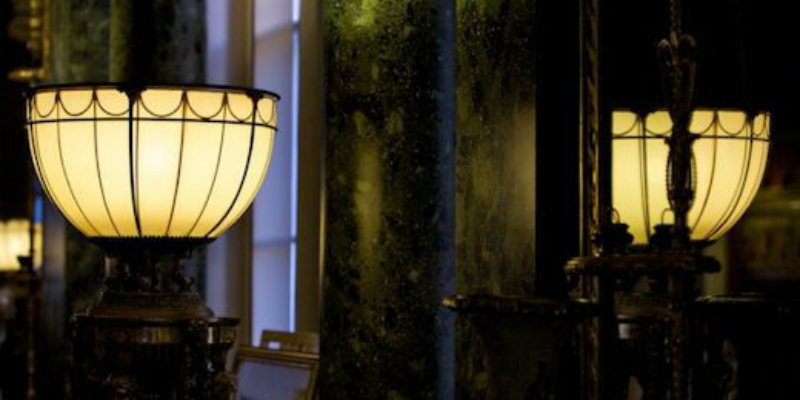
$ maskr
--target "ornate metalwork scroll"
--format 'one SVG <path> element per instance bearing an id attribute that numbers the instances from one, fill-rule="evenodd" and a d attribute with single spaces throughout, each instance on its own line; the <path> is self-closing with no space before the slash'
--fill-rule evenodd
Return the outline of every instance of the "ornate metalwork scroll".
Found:
<path id="1" fill-rule="evenodd" d="M 681 15 L 681 0 L 671 0 L 670 5 L 671 26 L 668 37 L 659 43 L 658 50 L 661 67 L 665 99 L 673 123 L 672 136 L 667 140 L 670 148 L 668 170 L 668 196 L 675 218 L 673 230 L 673 246 L 677 249 L 685 249 L 689 248 L 690 232 L 687 217 L 694 199 L 695 185 L 693 177 L 693 166 L 692 145 L 695 138 L 689 131 L 692 113 L 696 66 L 695 57 L 696 45 L 693 37 L 682 32 Z"/>

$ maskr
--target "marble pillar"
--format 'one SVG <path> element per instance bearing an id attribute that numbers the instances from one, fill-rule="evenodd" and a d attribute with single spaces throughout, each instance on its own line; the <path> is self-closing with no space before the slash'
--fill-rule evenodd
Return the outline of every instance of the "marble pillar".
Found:
<path id="1" fill-rule="evenodd" d="M 48 79 L 53 83 L 94 82 L 103 82 L 109 80 L 108 54 L 109 48 L 110 0 L 82 0 L 68 2 L 50 1 L 51 13 L 51 30 L 50 34 L 51 46 L 51 75 Z"/>
<path id="2" fill-rule="evenodd" d="M 457 286 L 459 294 L 483 294 L 503 296 L 566 298 L 563 264 L 571 256 L 577 255 L 579 241 L 578 116 L 578 2 L 558 2 L 539 0 L 456 0 L 457 84 L 456 218 Z M 459 318 L 457 333 L 457 398 L 499 398 L 497 382 L 490 382 L 492 364 L 498 344 L 519 350 L 514 355 L 520 359 L 505 357 L 506 366 L 517 365 L 520 376 L 558 378 L 561 365 L 553 349 L 566 339 L 552 333 L 565 331 L 565 327 L 548 316 L 532 317 L 512 323 L 504 316 L 475 318 L 466 314 Z M 548 394 L 550 389 L 536 383 L 527 393 Z M 505 338 L 503 343 L 492 343 L 496 338 Z"/>
<path id="3" fill-rule="evenodd" d="M 323 301 L 321 328 L 322 357 L 320 391 L 328 398 L 375 398 L 406 399 L 453 398 L 453 316 L 441 307 L 443 296 L 454 292 L 454 93 L 453 2 L 445 0 L 327 0 L 324 9 L 324 47 L 326 63 L 325 191 L 326 195 Z"/>

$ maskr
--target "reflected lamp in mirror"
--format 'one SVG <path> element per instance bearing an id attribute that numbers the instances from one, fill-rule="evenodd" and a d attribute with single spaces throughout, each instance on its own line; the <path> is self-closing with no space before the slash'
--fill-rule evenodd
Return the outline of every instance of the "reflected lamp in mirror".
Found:
<path id="1" fill-rule="evenodd" d="M 154 86 L 134 87 L 107 84 L 34 87 L 29 93 L 27 106 L 29 141 L 35 170 L 49 199 L 79 231 L 112 254 L 127 251 L 133 246 L 147 246 L 149 251 L 179 252 L 212 241 L 238 220 L 252 202 L 267 173 L 276 132 L 276 107 L 279 96 L 265 91 L 213 86 Z"/>
<path id="2" fill-rule="evenodd" d="M 688 218 L 692 241 L 698 243 L 714 241 L 726 233 L 740 218 L 752 201 L 760 185 L 766 165 L 770 135 L 770 115 L 766 113 L 751 114 L 736 110 L 697 109 L 693 113 L 689 129 L 695 138 L 693 145 L 693 178 L 695 185 L 695 196 Z M 672 134 L 672 122 L 668 112 L 662 110 L 646 113 L 639 113 L 627 110 L 615 110 L 612 115 L 612 202 L 621 222 L 628 224 L 636 245 L 647 244 L 654 233 L 656 225 L 672 223 L 672 217 L 667 194 L 669 149 L 666 139 Z"/>
<path id="3" fill-rule="evenodd" d="M 31 229 L 31 222 L 27 219 L 9 219 L 11 220 L 0 221 L 0 271 L 10 271 L 19 270 L 22 266 L 20 258 L 30 257 L 33 250 L 33 265 L 38 268 L 41 264 L 42 228 L 41 224 L 37 222 L 33 222 L 33 229 Z"/>

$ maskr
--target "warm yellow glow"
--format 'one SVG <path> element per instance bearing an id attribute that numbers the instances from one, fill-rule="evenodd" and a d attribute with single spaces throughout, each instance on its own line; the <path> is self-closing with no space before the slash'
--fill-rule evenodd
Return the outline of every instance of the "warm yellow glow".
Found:
<path id="1" fill-rule="evenodd" d="M 276 96 L 261 92 L 251 97 L 244 90 L 212 87 L 149 87 L 137 98 L 110 86 L 92 87 L 46 87 L 35 90 L 30 97 L 28 107 L 30 143 L 36 171 L 48 196 L 74 226 L 89 237 L 136 237 L 215 238 L 236 221 L 250 205 L 267 173 L 276 127 Z"/>
<path id="2" fill-rule="evenodd" d="M 694 144 L 696 194 L 688 219 L 694 241 L 716 240 L 727 232 L 740 218 L 753 199 L 762 180 L 768 153 L 770 130 L 770 116 L 765 113 L 749 116 L 744 112 L 732 110 L 701 110 L 694 111 L 689 131 L 700 136 Z M 642 244 L 647 242 L 656 225 L 663 222 L 671 223 L 673 219 L 667 197 L 667 167 L 668 147 L 664 139 L 671 134 L 672 122 L 667 111 L 657 111 L 644 116 L 628 111 L 615 111 L 612 118 L 613 144 L 612 186 L 613 206 L 618 211 L 621 221 L 629 224 L 635 243 Z"/>
<path id="3" fill-rule="evenodd" d="M 21 267 L 17 257 L 30 255 L 30 224 L 28 220 L 24 219 L 14 219 L 6 221 L 0 221 L 0 271 L 5 270 L 15 270 Z M 34 226 L 34 266 L 38 267 L 41 263 L 42 229 L 41 224 L 37 223 Z"/>

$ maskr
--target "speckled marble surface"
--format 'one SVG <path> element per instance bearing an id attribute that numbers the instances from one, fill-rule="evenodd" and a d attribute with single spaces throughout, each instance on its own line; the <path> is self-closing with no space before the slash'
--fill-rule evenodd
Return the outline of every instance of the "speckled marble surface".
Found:
<path id="1" fill-rule="evenodd" d="M 534 1 L 479 1 L 457 0 L 457 121 L 458 141 L 456 161 L 456 218 L 457 288 L 459 294 L 484 293 L 515 295 L 532 295 L 534 290 L 535 192 L 534 188 L 535 166 L 534 138 L 535 110 L 534 86 L 535 80 L 533 38 Z M 467 317 L 460 317 L 457 328 L 457 398 L 485 398 L 490 387 L 486 349 L 474 325 Z"/>
<path id="2" fill-rule="evenodd" d="M 535 102 L 534 95 L 535 81 L 533 36 L 534 30 L 533 15 L 535 1 L 478 1 L 458 0 L 457 5 L 457 119 L 458 141 L 456 162 L 457 178 L 456 238 L 459 292 L 483 292 L 512 295 L 531 294 L 534 287 L 535 155 L 534 146 Z"/>
<path id="3" fill-rule="evenodd" d="M 452 5 L 450 1 L 412 0 L 328 0 L 325 4 L 324 23 L 327 89 L 326 176 L 326 227 L 321 380 L 320 392 L 327 398 L 377 398 L 404 399 L 453 398 L 453 315 L 442 310 L 442 297 L 453 292 L 454 167 Z"/>
<path id="4" fill-rule="evenodd" d="M 108 58 L 109 42 L 108 44 L 111 0 L 78 0 L 74 1 L 51 1 L 51 71 L 50 82 L 100 82 L 107 81 L 109 77 Z"/>
<path id="5" fill-rule="evenodd" d="M 577 82 L 577 58 L 569 54 L 570 49 L 577 51 L 577 24 L 572 37 L 568 21 L 577 22 L 578 12 L 552 2 L 530 0 L 456 0 L 457 86 L 456 215 L 457 287 L 459 294 L 484 294 L 530 297 L 563 293 L 563 266 L 567 244 L 577 240 L 575 233 L 564 228 L 577 213 L 577 191 L 577 176 L 571 175 L 577 164 L 577 128 L 577 88 L 568 82 Z M 558 351 L 567 342 L 561 337 L 567 326 L 548 317 L 475 316 L 466 314 L 459 317 L 457 328 L 457 398 L 547 398 L 559 388 L 552 381 L 561 378 Z"/>

